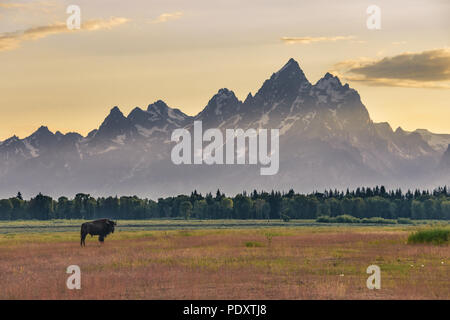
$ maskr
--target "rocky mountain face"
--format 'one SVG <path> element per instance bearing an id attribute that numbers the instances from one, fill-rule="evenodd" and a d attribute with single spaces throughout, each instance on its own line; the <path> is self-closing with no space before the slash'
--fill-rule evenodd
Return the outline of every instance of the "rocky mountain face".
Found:
<path id="1" fill-rule="evenodd" d="M 450 170 L 450 144 L 449 144 L 446 151 L 442 157 L 441 161 L 441 165 L 444 169 L 445 170 Z"/>
<path id="2" fill-rule="evenodd" d="M 154 198 L 197 190 L 203 192 L 221 190 L 230 194 L 248 190 L 294 189 L 301 192 L 382 184 L 390 188 L 432 187 L 450 182 L 450 172 L 438 169 L 450 164 L 450 135 L 435 134 L 423 129 L 408 133 L 400 128 L 394 131 L 388 123 L 374 123 L 356 91 L 329 73 L 314 84 L 310 83 L 296 61 L 292 59 L 277 72 L 270 77 L 253 96 L 250 92 L 244 101 L 240 101 L 231 90 L 221 88 L 200 113 L 192 117 L 168 106 L 161 100 L 149 105 L 147 109 L 135 108 L 127 117 L 115 106 L 101 125 L 84 137 L 76 133 L 61 134 L 42 127 L 24 140 L 14 136 L 0 143 L 0 197 L 10 197 L 20 190 L 27 198 L 40 192 L 56 196 L 85 192 L 94 195 L 136 195 Z M 170 158 L 171 150 L 175 143 L 171 141 L 171 133 L 178 128 L 185 128 L 192 131 L 194 120 L 202 121 L 204 131 L 209 128 L 230 129 L 280 129 L 280 168 L 278 174 L 271 176 L 260 176 L 258 165 L 174 165 Z"/>

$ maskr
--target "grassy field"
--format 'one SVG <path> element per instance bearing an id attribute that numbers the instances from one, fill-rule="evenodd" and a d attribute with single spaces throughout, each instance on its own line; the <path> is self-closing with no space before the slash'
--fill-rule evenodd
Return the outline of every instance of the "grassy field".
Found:
<path id="1" fill-rule="evenodd" d="M 261 221 L 213 221 L 154 220 L 150 221 L 119 221 L 117 231 L 108 237 L 102 246 L 95 238 L 87 238 L 85 249 L 79 247 L 79 228 L 81 221 L 33 221 L 0 223 L 0 299 L 450 299 L 450 247 L 446 245 L 420 244 L 407 244 L 408 235 L 422 227 L 397 225 L 390 226 L 331 225 L 309 221 L 273 222 Z M 67 290 L 66 285 L 66 267 L 74 264 L 81 267 L 82 290 Z M 381 290 L 368 290 L 366 268 L 373 263 L 381 267 Z"/>
<path id="2" fill-rule="evenodd" d="M 325 223 L 314 220 L 290 220 L 288 223 L 280 220 L 217 220 L 192 220 L 174 219 L 168 220 L 153 219 L 151 220 L 119 220 L 117 228 L 120 231 L 135 231 L 158 230 L 175 230 L 188 228 L 193 229 L 215 228 L 219 229 L 228 228 L 260 228 L 283 227 L 313 227 L 336 226 L 353 226 L 353 223 Z M 48 232 L 56 232 L 79 231 L 81 224 L 87 220 L 70 220 L 57 219 L 46 221 L 33 220 L 19 221 L 0 221 L 0 234 L 13 233 Z M 442 224 L 443 222 L 435 220 L 416 220 L 413 225 L 434 224 Z M 363 225 L 368 226 L 381 224 L 359 223 L 359 226 Z M 385 224 L 387 226 L 392 224 Z"/>
<path id="3" fill-rule="evenodd" d="M 123 220 L 117 221 L 117 231 L 135 231 L 158 230 L 165 230 L 194 229 L 215 228 L 219 229 L 226 228 L 255 228 L 276 227 L 321 226 L 325 224 L 315 222 L 315 220 L 292 220 L 289 223 L 277 220 L 209 220 L 191 220 L 177 219 L 165 220 L 154 219 L 150 220 Z M 80 225 L 87 220 L 72 220 L 54 219 L 56 220 L 42 221 L 37 220 L 25 221 L 0 221 L 0 234 L 10 233 L 51 232 L 80 231 Z"/>

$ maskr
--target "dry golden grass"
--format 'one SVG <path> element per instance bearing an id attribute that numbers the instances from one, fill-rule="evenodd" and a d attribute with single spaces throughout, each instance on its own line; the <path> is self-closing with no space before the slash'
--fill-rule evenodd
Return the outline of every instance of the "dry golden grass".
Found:
<path id="1" fill-rule="evenodd" d="M 331 227 L 309 228 L 300 228 L 233 229 L 223 230 L 213 229 L 197 230 L 118 232 L 107 238 L 104 245 L 99 245 L 96 238 L 88 238 L 86 248 L 80 248 L 78 232 L 0 235 L 0 299 L 450 299 L 450 246 L 407 245 L 406 240 L 410 230 L 398 227 Z M 80 265 L 82 277 L 82 290 L 67 290 L 65 283 L 68 276 L 65 272 L 68 265 Z M 368 290 L 366 286 L 366 269 L 371 263 L 381 267 L 381 290 Z"/>

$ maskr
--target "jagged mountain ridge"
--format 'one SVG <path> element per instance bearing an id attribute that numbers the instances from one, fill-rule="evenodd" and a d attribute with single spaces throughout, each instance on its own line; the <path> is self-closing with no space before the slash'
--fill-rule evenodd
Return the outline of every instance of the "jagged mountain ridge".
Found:
<path id="1" fill-rule="evenodd" d="M 44 126 L 28 137 L 22 140 L 15 136 L 0 143 L 0 196 L 10 196 L 19 190 L 30 195 L 40 192 L 56 195 L 86 192 L 97 195 L 128 194 L 156 197 L 197 190 L 205 192 L 220 189 L 229 193 L 255 189 L 294 189 L 304 192 L 333 187 L 347 187 L 380 183 L 393 186 L 434 185 L 433 171 L 441 163 L 446 143 L 450 145 L 450 135 L 438 135 L 422 129 L 409 133 L 399 128 L 394 132 L 388 123 L 373 123 L 357 92 L 329 73 L 314 84 L 310 83 L 296 61 L 291 58 L 281 69 L 270 77 L 254 95 L 250 93 L 244 101 L 240 101 L 231 90 L 224 88 L 219 90 L 200 113 L 192 118 L 178 109 L 172 109 L 159 99 L 145 110 L 137 107 L 125 117 L 118 107 L 114 107 L 99 128 L 92 131 L 85 137 L 75 133 L 64 134 L 51 132 Z M 280 129 L 280 172 L 272 177 L 261 177 L 255 166 L 174 166 L 170 160 L 170 135 L 174 129 L 184 127 L 192 130 L 193 120 L 202 120 L 204 128 L 276 128 Z"/>

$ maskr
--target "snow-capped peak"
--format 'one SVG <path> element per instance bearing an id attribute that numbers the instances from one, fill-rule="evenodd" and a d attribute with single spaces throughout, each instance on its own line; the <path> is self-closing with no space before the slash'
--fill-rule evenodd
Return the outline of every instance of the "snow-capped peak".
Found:
<path id="1" fill-rule="evenodd" d="M 110 116 L 118 116 L 123 117 L 123 113 L 121 111 L 118 107 L 119 106 L 114 106 L 110 111 L 109 117 Z"/>
<path id="2" fill-rule="evenodd" d="M 165 102 L 161 100 L 158 100 L 152 104 L 149 105 L 147 109 L 147 111 L 151 113 L 155 113 L 160 115 L 164 113 L 169 107 L 168 106 Z"/>
<path id="3" fill-rule="evenodd" d="M 219 90 L 217 94 L 213 96 L 213 98 L 209 101 L 215 103 L 218 109 L 219 109 L 223 106 L 222 105 L 226 104 L 228 100 L 232 100 L 230 101 L 235 102 L 238 100 L 235 95 L 233 91 L 229 90 L 227 88 L 223 88 Z"/>
<path id="4" fill-rule="evenodd" d="M 7 139 L 1 143 L 1 145 L 6 146 L 8 146 L 21 140 L 17 137 L 19 136 L 14 135 L 13 136 Z"/>
<path id="5" fill-rule="evenodd" d="M 325 90 L 328 88 L 338 88 L 342 87 L 342 85 L 339 78 L 337 76 L 333 76 L 331 73 L 327 72 L 324 77 L 319 80 L 315 85 L 315 87 L 320 89 Z"/>
<path id="6" fill-rule="evenodd" d="M 195 117 L 196 120 L 201 120 L 208 124 L 206 126 L 219 126 L 222 122 L 230 119 L 230 118 L 238 113 L 241 107 L 242 103 L 236 96 L 233 91 L 226 88 L 222 88 L 211 98 L 205 108 L 198 114 Z"/>
<path id="7" fill-rule="evenodd" d="M 302 78 L 306 79 L 306 78 L 304 74 L 297 61 L 292 58 L 278 71 L 278 72 L 274 73 L 271 79 L 274 80 L 284 78 Z"/>
<path id="8" fill-rule="evenodd" d="M 184 121 L 189 117 L 178 109 L 174 109 L 169 107 L 164 101 L 160 100 L 159 100 L 149 105 L 147 111 L 151 118 L 149 119 L 154 120 L 169 119 L 169 121 L 173 120 L 174 121 L 180 122 Z"/>

